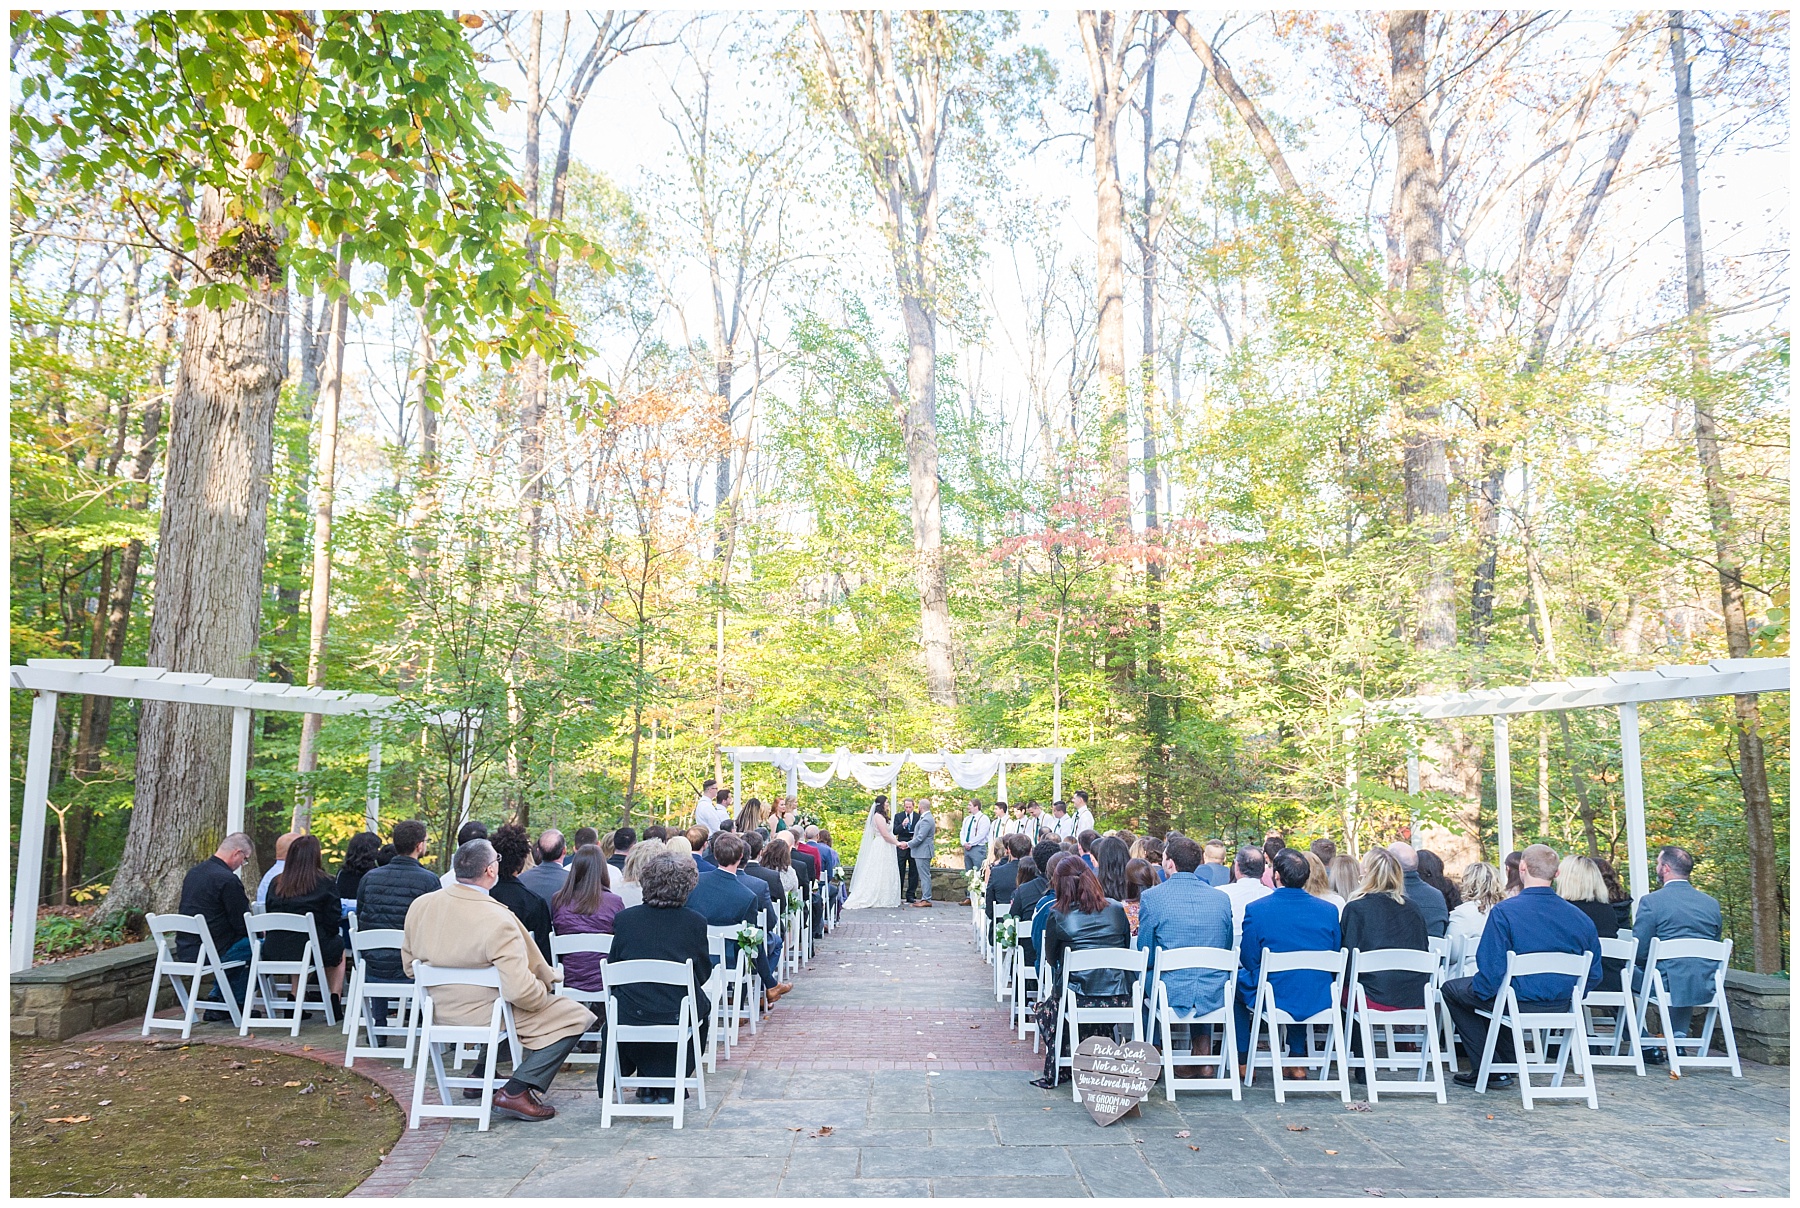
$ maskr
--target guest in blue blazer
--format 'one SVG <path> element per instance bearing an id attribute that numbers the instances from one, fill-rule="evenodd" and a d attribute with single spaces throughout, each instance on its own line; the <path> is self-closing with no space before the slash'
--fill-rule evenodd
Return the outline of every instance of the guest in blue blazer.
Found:
<path id="1" fill-rule="evenodd" d="M 1162 858 L 1165 883 L 1145 890 L 1140 897 L 1137 946 L 1148 953 L 1147 984 L 1154 978 L 1158 949 L 1186 947 L 1232 948 L 1233 922 L 1230 898 L 1195 875 L 1203 860 L 1203 850 L 1194 840 L 1178 835 L 1169 839 Z M 1229 973 L 1222 970 L 1177 970 L 1162 977 L 1171 1007 L 1180 1014 L 1206 1014 L 1220 1009 Z"/>
<path id="2" fill-rule="evenodd" d="M 757 895 L 739 880 L 737 874 L 747 851 L 742 839 L 730 832 L 720 832 L 709 849 L 718 865 L 708 860 L 709 870 L 699 872 L 698 881 L 687 902 L 687 908 L 700 914 L 710 926 L 737 926 L 744 923 L 760 925 L 764 922 Z M 758 953 L 753 962 L 765 988 L 767 1001 L 770 1005 L 786 991 L 778 986 L 767 954 Z M 737 952 L 735 945 L 728 945 L 726 951 L 727 965 L 736 966 Z"/>
<path id="3" fill-rule="evenodd" d="M 1305 891 L 1311 867 L 1300 849 L 1282 848 L 1274 854 L 1275 891 L 1250 903 L 1245 910 L 1240 949 L 1240 971 L 1236 1009 L 1240 1060 L 1247 1059 L 1251 1018 L 1264 952 L 1340 951 L 1339 911 L 1329 902 Z M 1273 973 L 1270 978 L 1276 1005 L 1295 1017 L 1304 1018 L 1331 1007 L 1331 975 L 1322 971 L 1292 970 Z M 1305 1053 L 1305 1028 L 1293 1028 L 1288 1035 L 1290 1055 Z M 1291 1076 L 1304 1076 L 1303 1070 Z"/>

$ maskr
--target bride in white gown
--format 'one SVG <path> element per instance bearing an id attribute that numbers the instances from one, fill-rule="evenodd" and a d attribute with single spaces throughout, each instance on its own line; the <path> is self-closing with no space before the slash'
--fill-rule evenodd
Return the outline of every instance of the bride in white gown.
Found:
<path id="1" fill-rule="evenodd" d="M 843 908 L 849 910 L 872 908 L 899 908 L 902 904 L 902 892 L 898 862 L 893 852 L 899 845 L 892 832 L 883 802 L 878 800 L 871 809 L 864 828 L 848 896 Z"/>

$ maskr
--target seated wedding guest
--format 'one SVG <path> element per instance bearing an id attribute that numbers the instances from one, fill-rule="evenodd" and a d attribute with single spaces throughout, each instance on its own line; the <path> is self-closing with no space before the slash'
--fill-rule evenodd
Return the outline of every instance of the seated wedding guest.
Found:
<path id="1" fill-rule="evenodd" d="M 1066 859 L 1056 867 L 1052 903 L 1043 933 L 1043 951 L 1052 991 L 1041 996 L 1037 1014 L 1037 1027 L 1046 1047 L 1043 1076 L 1031 1084 L 1047 1090 L 1067 1082 L 1072 1075 L 1065 1071 L 1059 1079 L 1057 1034 L 1061 996 L 1063 955 L 1069 951 L 1130 946 L 1129 922 L 1122 905 L 1107 900 L 1097 876 L 1080 860 Z M 1117 1007 L 1130 1005 L 1129 974 L 1117 969 L 1097 969 L 1071 973 L 1068 981 L 1078 1007 Z M 1112 1024 L 1082 1025 L 1076 1043 L 1090 1035 L 1111 1035 Z"/>
<path id="2" fill-rule="evenodd" d="M 713 837 L 709 847 L 711 869 L 700 871 L 698 880 L 686 903 L 687 908 L 701 915 L 708 925 L 716 927 L 750 925 L 767 926 L 767 916 L 758 894 L 736 876 L 748 852 L 743 840 L 733 832 L 723 832 Z M 772 1006 L 792 985 L 778 982 L 766 950 L 756 953 L 754 963 L 765 992 L 765 1008 Z M 735 967 L 739 955 L 735 943 L 727 943 L 726 959 L 728 967 Z M 761 881 L 751 883 L 763 888 Z"/>
<path id="3" fill-rule="evenodd" d="M 1591 991 L 1603 976 L 1598 934 L 1589 916 L 1557 896 L 1551 887 L 1558 865 L 1558 856 L 1550 847 L 1535 843 L 1521 852 L 1519 893 L 1491 907 L 1478 948 L 1475 975 L 1445 981 L 1441 991 L 1470 1067 L 1453 1076 L 1458 1085 L 1474 1087 L 1490 1021 L 1477 1012 L 1492 1009 L 1506 972 L 1508 951 L 1520 954 L 1538 952 L 1591 953 L 1592 959 L 1586 984 Z M 1568 1010 L 1574 979 L 1562 975 L 1542 974 L 1516 979 L 1514 989 L 1523 1012 Z M 1493 1060 L 1506 1065 L 1516 1061 L 1510 1028 L 1498 1029 Z M 1489 1086 L 1511 1086 L 1512 1075 L 1490 1076 Z"/>
<path id="4" fill-rule="evenodd" d="M 1449 916 L 1446 937 L 1460 937 L 1463 945 L 1463 962 L 1460 972 L 1451 970 L 1457 976 L 1471 976 L 1476 968 L 1475 958 L 1481 936 L 1492 908 L 1505 898 L 1503 881 L 1499 870 L 1489 864 L 1473 863 L 1465 867 L 1460 886 L 1461 902 Z"/>
<path id="5" fill-rule="evenodd" d="M 1454 881 L 1448 879 L 1442 859 L 1436 854 L 1426 849 L 1418 849 L 1417 856 L 1419 877 L 1426 884 L 1438 890 L 1444 898 L 1447 911 L 1453 911 L 1461 902 L 1460 893 Z"/>
<path id="6" fill-rule="evenodd" d="M 1520 891 L 1522 883 L 1519 870 L 1523 853 L 1516 851 L 1510 853 L 1505 857 L 1503 865 L 1505 878 L 1504 895 L 1509 898 L 1514 896 Z"/>
<path id="7" fill-rule="evenodd" d="M 646 838 L 634 844 L 617 881 L 613 889 L 620 897 L 626 908 L 641 904 L 642 898 L 639 877 L 642 867 L 651 857 L 668 849 L 664 841 L 652 838 Z"/>
<path id="8" fill-rule="evenodd" d="M 712 829 L 697 824 L 686 829 L 685 836 L 691 852 L 696 861 L 696 867 L 702 872 L 711 867 L 710 861 L 706 861 L 703 854 Z"/>
<path id="9" fill-rule="evenodd" d="M 352 836 L 347 845 L 344 860 L 336 880 L 336 887 L 339 898 L 354 904 L 362 877 L 379 865 L 378 855 L 381 845 L 380 837 L 373 832 L 363 831 Z"/>
<path id="10" fill-rule="evenodd" d="M 722 871 L 731 872 L 743 886 L 751 892 L 756 902 L 756 921 L 765 931 L 763 950 L 758 954 L 756 968 L 766 990 L 774 991 L 767 1004 L 791 991 L 791 983 L 779 983 L 776 974 L 784 941 L 781 929 L 781 906 L 777 905 L 780 888 L 779 877 L 753 862 L 751 857 L 760 850 L 763 842 L 759 831 L 753 830 L 741 836 L 734 835 L 743 849 L 733 864 L 715 853 L 714 861 Z M 720 837 L 715 836 L 712 843 L 717 847 Z"/>
<path id="11" fill-rule="evenodd" d="M 1644 976 L 1652 939 L 1701 939 L 1717 942 L 1722 939 L 1722 913 L 1718 901 L 1689 883 L 1695 858 L 1681 846 L 1664 846 L 1657 855 L 1656 871 L 1662 887 L 1638 900 L 1632 931 L 1639 943 L 1633 986 L 1641 993 L 1648 993 Z M 1692 1008 L 1712 1001 L 1716 963 L 1694 957 L 1663 962 L 1659 959 L 1659 968 L 1670 993 L 1670 1025 L 1675 1035 L 1688 1036 L 1692 1020 Z M 1646 1060 L 1661 1064 L 1667 1059 L 1661 1046 L 1646 1051 Z"/>
<path id="12" fill-rule="evenodd" d="M 1048 916 L 1055 900 L 1054 887 L 1056 871 L 1061 864 L 1069 860 L 1080 860 L 1079 854 L 1072 852 L 1057 852 L 1043 867 L 1040 875 L 1047 885 L 1031 909 L 1028 926 L 1022 924 L 1019 933 L 1022 943 L 1029 932 L 1029 952 L 1035 964 L 1042 949 L 1044 930 Z"/>
<path id="13" fill-rule="evenodd" d="M 541 832 L 536 845 L 537 863 L 518 874 L 520 883 L 543 899 L 548 905 L 562 887 L 569 871 L 564 867 L 565 841 L 561 831 L 551 828 Z"/>
<path id="14" fill-rule="evenodd" d="M 1619 930 L 1625 930 L 1630 928 L 1633 903 L 1629 892 L 1621 883 L 1615 868 L 1606 858 L 1591 857 L 1599 868 L 1608 893 L 1608 899 L 1615 912 L 1615 921 Z"/>
<path id="15" fill-rule="evenodd" d="M 1301 851 L 1283 846 L 1275 852 L 1274 873 L 1278 887 L 1247 903 L 1241 928 L 1239 980 L 1236 1007 L 1240 1066 L 1247 1064 L 1251 1019 L 1264 951 L 1337 951 L 1341 948 L 1338 912 L 1330 903 L 1309 894 L 1304 888 L 1311 868 Z M 1331 975 L 1318 970 L 1287 970 L 1271 974 L 1270 983 L 1278 1007 L 1301 1019 L 1331 1006 Z M 1305 1028 L 1288 1028 L 1289 1055 L 1302 1055 L 1306 1050 Z M 1298 1079 L 1307 1077 L 1306 1067 L 1288 1067 L 1283 1076 Z"/>
<path id="16" fill-rule="evenodd" d="M 674 961 L 689 964 L 700 1032 L 700 1045 L 689 1047 L 685 1076 L 694 1073 L 698 1050 L 704 1048 L 710 1023 L 711 1001 L 703 988 L 712 969 L 706 921 L 686 905 L 700 875 L 691 858 L 666 851 L 653 854 L 640 869 L 644 903 L 623 910 L 615 917 L 611 961 L 646 960 Z M 665 985 L 625 985 L 611 991 L 621 1025 L 674 1024 L 680 1019 L 680 1004 L 688 991 Z M 617 1045 L 619 1073 L 625 1076 L 672 1078 L 675 1074 L 675 1045 L 626 1041 Z M 640 1102 L 673 1103 L 673 1091 L 666 1088 L 646 1088 L 636 1092 Z M 604 1066 L 597 1075 L 597 1086 L 604 1077 Z"/>
<path id="17" fill-rule="evenodd" d="M 1405 873 L 1405 892 L 1408 903 L 1419 912 L 1424 921 L 1429 935 L 1442 938 L 1446 931 L 1449 912 L 1442 893 L 1421 879 L 1418 870 L 1418 854 L 1408 843 L 1396 842 L 1389 845 L 1388 849 L 1398 860 Z"/>
<path id="18" fill-rule="evenodd" d="M 1265 867 L 1265 854 L 1259 847 L 1247 845 L 1239 849 L 1232 868 L 1232 880 L 1220 888 L 1232 902 L 1236 934 L 1241 937 L 1245 910 L 1250 903 L 1268 895 L 1272 891 L 1263 882 Z"/>
<path id="19" fill-rule="evenodd" d="M 633 847 L 638 840 L 635 829 L 627 826 L 619 828 L 612 833 L 613 853 L 607 861 L 615 868 L 622 870 Z"/>
<path id="20" fill-rule="evenodd" d="M 1599 938 L 1617 938 L 1618 930 L 1617 917 L 1608 898 L 1606 887 L 1597 863 L 1589 857 L 1570 853 L 1559 864 L 1555 879 L 1555 889 L 1561 898 L 1572 903 L 1593 921 Z M 1617 958 L 1605 958 L 1602 963 L 1602 979 L 1596 988 L 1604 993 L 1621 989 L 1624 960 Z"/>
<path id="21" fill-rule="evenodd" d="M 694 852 L 686 833 L 677 833 L 666 839 L 665 850 L 685 856 L 692 860 Z"/>
<path id="22" fill-rule="evenodd" d="M 1202 864 L 1202 850 L 1193 840 L 1175 835 L 1165 845 L 1164 864 L 1167 880 L 1159 886 L 1145 889 L 1140 900 L 1136 946 L 1150 953 L 1146 985 L 1154 976 L 1157 950 L 1196 946 L 1229 949 L 1233 942 L 1233 917 L 1231 900 L 1221 891 L 1196 875 Z M 1181 1014 L 1209 1013 L 1221 1007 L 1228 973 L 1221 970 L 1176 970 L 1162 977 L 1173 1009 Z M 1194 1052 L 1211 1055 L 1210 1037 L 1202 1037 L 1194 1044 Z"/>
<path id="23" fill-rule="evenodd" d="M 378 867 L 387 865 L 396 853 L 394 845 L 389 842 L 384 844 L 378 849 L 376 861 Z"/>
<path id="24" fill-rule="evenodd" d="M 1347 903 L 1355 894 L 1360 887 L 1362 875 L 1358 862 L 1347 855 L 1338 854 L 1333 856 L 1327 864 L 1327 879 L 1332 891 Z"/>
<path id="25" fill-rule="evenodd" d="M 361 877 L 357 900 L 358 925 L 360 930 L 403 929 L 413 900 L 442 888 L 439 878 L 420 863 L 427 850 L 427 827 L 417 820 L 405 820 L 395 825 L 392 836 L 396 855 L 387 863 Z M 401 966 L 400 951 L 396 949 L 366 949 L 359 957 L 366 965 L 365 977 L 369 983 L 410 981 Z M 376 997 L 369 1000 L 378 1027 L 387 1025 L 389 1000 Z M 388 1038 L 379 1036 L 378 1043 L 385 1045 Z"/>
<path id="26" fill-rule="evenodd" d="M 1151 868 L 1157 884 L 1161 884 L 1165 877 L 1162 865 L 1165 852 L 1165 840 L 1147 837 L 1141 841 L 1143 852 L 1142 857 Z"/>
<path id="27" fill-rule="evenodd" d="M 1018 924 L 1017 935 L 1028 962 L 1035 964 L 1037 950 L 1031 934 L 1031 926 L 1035 911 L 1040 901 L 1050 889 L 1049 869 L 1054 858 L 1061 853 L 1061 844 L 1052 838 L 1037 842 L 1029 856 L 1021 860 L 1020 871 L 1024 871 L 1026 860 L 1030 862 L 1032 875 L 1021 878 L 1009 900 L 1009 912 Z"/>
<path id="28" fill-rule="evenodd" d="M 766 841 L 757 862 L 763 867 L 777 873 L 782 887 L 782 899 L 785 904 L 787 894 L 799 892 L 800 882 L 792 862 L 792 851 L 784 836 L 785 832 Z"/>
<path id="29" fill-rule="evenodd" d="M 670 836 L 668 828 L 660 824 L 652 824 L 644 828 L 640 838 L 646 840 L 658 840 L 666 843 Z"/>
<path id="30" fill-rule="evenodd" d="M 500 858 L 487 839 L 475 839 L 459 846 L 450 864 L 456 883 L 440 892 L 428 893 L 413 901 L 405 922 L 401 962 L 406 977 L 414 977 L 419 960 L 439 968 L 498 969 L 502 994 L 513 1009 L 513 1034 L 523 1050 L 508 1079 L 492 1098 L 493 1114 L 531 1122 L 554 1118 L 555 1109 L 540 1099 L 584 1032 L 595 1026 L 595 1017 L 586 1005 L 553 992 L 562 975 L 546 961 L 517 917 L 490 896 L 500 877 Z M 486 1026 L 496 993 L 492 988 L 446 985 L 433 991 L 434 1018 L 448 1025 Z"/>
<path id="31" fill-rule="evenodd" d="M 821 827 L 808 827 L 809 840 L 817 846 L 825 862 L 824 879 L 827 901 L 834 912 L 847 894 L 847 888 L 838 874 L 841 867 L 841 860 L 832 843 L 828 829 Z"/>
<path id="32" fill-rule="evenodd" d="M 778 916 L 785 908 L 786 887 L 780 871 L 762 862 L 769 841 L 760 830 L 753 830 L 740 836 L 747 845 L 747 860 L 740 871 L 764 882 L 768 890 L 773 907 Z"/>
<path id="33" fill-rule="evenodd" d="M 335 1018 L 343 1018 L 340 997 L 344 983 L 346 943 L 340 925 L 342 908 L 335 880 L 325 873 L 319 840 L 312 834 L 300 834 L 291 842 L 282 871 L 270 885 L 266 907 L 268 912 L 308 915 L 312 916 L 327 979 Z M 263 959 L 271 961 L 296 961 L 302 959 L 306 945 L 306 936 L 290 931 L 267 932 L 262 941 Z"/>
<path id="34" fill-rule="evenodd" d="M 1309 876 L 1305 887 L 1308 893 L 1323 900 L 1330 902 L 1341 914 L 1347 901 L 1332 888 L 1326 864 L 1317 854 L 1307 849 L 1303 854 L 1309 866 Z"/>
<path id="35" fill-rule="evenodd" d="M 598 844 L 589 844 L 578 849 L 567 877 L 550 902 L 554 932 L 559 935 L 612 934 L 614 918 L 625 908 L 621 898 L 611 891 L 611 870 L 602 858 Z M 596 993 L 604 988 L 603 954 L 576 952 L 563 957 L 564 983 L 572 989 Z"/>
<path id="36" fill-rule="evenodd" d="M 600 836 L 596 844 L 601 850 L 603 856 L 610 864 L 614 851 L 612 832 L 608 832 L 604 836 Z M 566 854 L 564 863 L 566 867 L 573 856 Z"/>
<path id="37" fill-rule="evenodd" d="M 500 862 L 499 878 L 490 891 L 491 896 L 508 907 L 517 916 L 531 934 L 545 960 L 550 961 L 549 935 L 551 928 L 551 912 L 548 902 L 524 886 L 519 879 L 519 874 L 529 859 L 531 845 L 525 827 L 510 823 L 494 832 L 491 841 Z"/>
<path id="38" fill-rule="evenodd" d="M 1131 858 L 1128 845 L 1120 838 L 1110 835 L 1099 838 L 1091 849 L 1096 861 L 1096 871 L 1108 900 L 1122 903 L 1125 899 L 1127 890 L 1126 869 Z"/>
<path id="39" fill-rule="evenodd" d="M 279 836 L 274 844 L 275 860 L 265 872 L 259 882 L 254 900 L 258 903 L 266 903 L 269 886 L 283 869 L 286 857 L 293 840 L 298 837 L 296 832 L 286 832 Z"/>
<path id="40" fill-rule="evenodd" d="M 1321 837 L 1312 841 L 1308 849 L 1321 860 L 1328 868 L 1338 853 L 1335 842 L 1326 837 Z"/>
<path id="41" fill-rule="evenodd" d="M 469 820 L 458 829 L 455 845 L 459 848 L 464 843 L 476 838 L 488 839 L 488 829 L 485 824 L 475 820 Z M 446 888 L 457 883 L 454 868 L 447 868 L 440 878 L 441 885 Z"/>
<path id="42" fill-rule="evenodd" d="M 796 818 L 790 837 L 793 841 L 791 855 L 804 899 L 813 903 L 812 933 L 815 939 L 823 937 L 823 917 L 817 908 L 824 875 L 823 857 L 817 846 L 806 838 L 807 824 L 800 824 Z"/>
<path id="43" fill-rule="evenodd" d="M 596 828 L 585 826 L 576 829 L 562 859 L 565 869 L 572 867 L 574 854 L 580 847 L 592 844 L 602 846 L 603 853 L 610 862 L 612 851 L 612 843 L 613 837 L 610 833 L 603 838 Z"/>
<path id="44" fill-rule="evenodd" d="M 1076 837 L 1079 854 L 1091 869 L 1097 870 L 1097 864 L 1094 852 L 1094 846 L 1102 836 L 1091 828 L 1079 831 Z"/>
<path id="45" fill-rule="evenodd" d="M 1282 850 L 1287 846 L 1284 838 L 1279 832 L 1271 831 L 1265 837 L 1263 848 L 1265 862 L 1262 880 L 1265 886 L 1272 888 L 1277 884 L 1273 867 L 1273 857 L 1276 851 Z"/>
<path id="46" fill-rule="evenodd" d="M 1428 951 L 1428 938 L 1423 919 L 1405 900 L 1404 870 L 1390 851 L 1378 847 L 1366 853 L 1361 866 L 1363 875 L 1359 891 L 1344 905 L 1340 919 L 1342 948 L 1370 952 L 1386 949 Z M 1388 970 L 1359 976 L 1373 1010 L 1415 1009 L 1424 1005 L 1424 987 L 1430 975 Z"/>
<path id="47" fill-rule="evenodd" d="M 1125 871 L 1125 894 L 1120 903 L 1125 909 L 1130 923 L 1131 933 L 1135 936 L 1139 931 L 1141 898 L 1144 891 L 1159 884 L 1158 878 L 1146 859 L 1134 858 L 1128 862 Z"/>
<path id="48" fill-rule="evenodd" d="M 191 868 L 184 877 L 179 904 L 181 915 L 203 915 L 218 956 L 226 963 L 242 960 L 243 964 L 225 974 L 238 1004 L 242 1005 L 248 981 L 249 944 L 245 921 L 250 905 L 238 872 L 254 853 L 254 846 L 247 833 L 235 832 L 222 838 L 214 854 Z M 182 933 L 176 938 L 175 957 L 179 962 L 197 961 L 201 943 L 197 936 Z M 204 1017 L 209 1023 L 229 1019 L 229 1013 L 208 1011 Z M 220 991 L 214 986 L 206 1002 L 224 1002 Z"/>
<path id="49" fill-rule="evenodd" d="M 1002 902 L 1009 902 L 1018 884 L 1018 863 L 1033 850 L 1031 841 L 1021 834 L 1010 833 L 1000 836 L 995 846 L 1002 854 L 1002 859 L 993 865 L 989 874 L 984 901 L 984 917 L 991 938 L 994 906 Z"/>
<path id="50" fill-rule="evenodd" d="M 1203 847 L 1203 863 L 1195 871 L 1195 875 L 1201 880 L 1216 888 L 1230 883 L 1232 879 L 1231 872 L 1225 861 L 1229 846 L 1221 840 L 1213 839 L 1206 842 Z"/>

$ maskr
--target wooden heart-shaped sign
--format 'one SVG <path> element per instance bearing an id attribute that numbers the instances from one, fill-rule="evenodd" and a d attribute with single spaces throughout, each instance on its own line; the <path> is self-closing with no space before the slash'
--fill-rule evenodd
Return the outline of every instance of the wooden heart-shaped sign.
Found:
<path id="1" fill-rule="evenodd" d="M 1147 1098 L 1161 1071 L 1161 1053 L 1155 1046 L 1142 1042 L 1117 1042 L 1104 1037 L 1091 1037 L 1079 1043 L 1074 1058 L 1074 1085 L 1082 1103 L 1099 1126 L 1107 1126 L 1133 1111 Z"/>

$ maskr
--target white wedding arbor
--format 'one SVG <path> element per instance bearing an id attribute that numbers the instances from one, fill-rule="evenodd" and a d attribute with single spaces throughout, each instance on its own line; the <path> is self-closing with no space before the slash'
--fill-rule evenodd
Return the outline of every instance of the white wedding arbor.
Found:
<path id="1" fill-rule="evenodd" d="M 1062 797 L 1062 764 L 1074 751 L 1068 748 L 997 748 L 989 750 L 885 753 L 854 753 L 841 746 L 829 754 L 818 748 L 746 746 L 721 748 L 732 761 L 732 788 L 734 802 L 741 801 L 741 774 L 744 763 L 768 763 L 786 775 L 786 795 L 797 798 L 800 785 L 821 789 L 834 778 L 852 779 L 870 792 L 890 788 L 908 763 L 928 773 L 946 771 L 959 789 L 978 789 L 998 777 L 996 800 L 1007 800 L 1007 766 L 1012 765 L 1051 765 L 1053 769 L 1053 800 Z M 816 772 L 811 765 L 821 763 L 826 766 Z"/>
<path id="2" fill-rule="evenodd" d="M 56 708 L 61 694 L 94 695 L 230 708 L 233 712 L 226 832 L 243 830 L 252 715 L 256 710 L 343 715 L 369 715 L 371 728 L 366 817 L 370 830 L 378 821 L 382 715 L 398 701 L 396 697 L 171 671 L 160 668 L 115 666 L 110 660 L 68 660 L 34 659 L 10 669 L 11 688 L 34 692 L 21 818 L 10 953 L 12 972 L 20 972 L 31 967 L 39 897 Z"/>
<path id="3" fill-rule="evenodd" d="M 1667 666 L 1552 682 L 1369 702 L 1342 719 L 1350 758 L 1346 771 L 1347 817 L 1354 815 L 1356 775 L 1353 740 L 1357 726 L 1395 719 L 1433 720 L 1484 715 L 1492 718 L 1496 810 L 1500 851 L 1514 851 L 1508 721 L 1512 715 L 1600 707 L 1614 707 L 1619 718 L 1623 790 L 1626 804 L 1629 883 L 1634 902 L 1650 890 L 1638 709 L 1640 704 L 1689 699 L 1790 691 L 1789 659 L 1783 658 L 1716 660 L 1705 665 Z M 1409 793 L 1420 792 L 1417 749 L 1408 758 Z"/>

